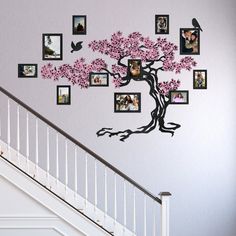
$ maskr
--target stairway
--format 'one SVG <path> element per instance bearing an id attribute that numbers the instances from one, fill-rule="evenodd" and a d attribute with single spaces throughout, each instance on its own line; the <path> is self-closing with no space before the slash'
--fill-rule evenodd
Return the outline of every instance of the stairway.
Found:
<path id="1" fill-rule="evenodd" d="M 127 176 L 59 128 L 36 112 L 0 86 L 0 152 L 2 160 L 5 164 L 9 165 L 17 171 L 25 175 L 32 184 L 40 186 L 45 191 L 49 194 L 55 197 L 74 214 L 74 211 L 87 222 L 94 227 L 87 227 L 79 226 L 83 228 L 87 235 L 143 236 L 169 236 L 169 192 L 163 192 L 160 199 L 152 194 L 133 180 Z M 71 222 L 70 213 L 64 220 Z M 86 228 L 93 228 L 94 231 L 86 232 Z M 59 217 L 64 217 L 61 213 Z M 73 226 L 77 227 L 76 222 Z"/>

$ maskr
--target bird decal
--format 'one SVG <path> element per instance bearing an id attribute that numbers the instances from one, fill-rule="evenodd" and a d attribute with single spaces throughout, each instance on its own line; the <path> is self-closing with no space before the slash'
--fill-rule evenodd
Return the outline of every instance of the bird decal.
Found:
<path id="1" fill-rule="evenodd" d="M 192 24 L 194 28 L 197 28 L 201 30 L 202 31 L 203 31 L 199 23 L 196 18 L 193 18 L 192 20 Z"/>
<path id="2" fill-rule="evenodd" d="M 82 43 L 84 42 L 80 41 L 75 44 L 72 40 L 71 45 L 71 49 L 72 47 L 71 53 L 73 53 L 75 51 L 80 51 L 78 50 L 82 49 Z"/>

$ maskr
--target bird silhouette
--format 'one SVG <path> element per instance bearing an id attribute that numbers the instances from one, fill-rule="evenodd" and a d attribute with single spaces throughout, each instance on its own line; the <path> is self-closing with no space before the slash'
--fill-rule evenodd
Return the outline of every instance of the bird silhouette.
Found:
<path id="1" fill-rule="evenodd" d="M 202 31 L 203 31 L 199 23 L 196 18 L 193 18 L 192 21 L 192 25 L 195 27 L 193 28 L 197 28 L 201 30 Z"/>
<path id="2" fill-rule="evenodd" d="M 71 45 L 71 49 L 72 47 L 71 53 L 73 53 L 75 51 L 80 51 L 78 50 L 82 49 L 82 43 L 84 42 L 80 41 L 75 44 L 74 43 L 72 40 Z"/>

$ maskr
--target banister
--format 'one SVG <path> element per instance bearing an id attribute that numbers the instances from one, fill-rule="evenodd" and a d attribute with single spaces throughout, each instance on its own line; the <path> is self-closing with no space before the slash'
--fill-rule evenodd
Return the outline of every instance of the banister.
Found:
<path id="1" fill-rule="evenodd" d="M 101 157 L 88 148 L 57 126 L 55 125 L 43 116 L 21 101 L 9 92 L 0 86 L 0 91 L 17 103 L 44 122 L 48 125 L 54 129 L 59 133 L 78 146 L 86 152 L 102 163 L 110 169 L 126 180 L 133 185 L 138 189 L 147 195 L 155 201 L 161 204 L 163 204 L 162 203 L 161 199 L 155 196 L 149 191 L 140 185 L 135 181 L 106 161 Z"/>

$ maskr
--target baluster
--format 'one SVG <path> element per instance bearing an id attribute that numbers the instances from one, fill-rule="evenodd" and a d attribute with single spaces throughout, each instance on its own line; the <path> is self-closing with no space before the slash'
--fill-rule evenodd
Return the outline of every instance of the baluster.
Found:
<path id="1" fill-rule="evenodd" d="M 56 133 L 56 184 L 58 187 L 59 173 L 59 146 L 58 133 Z"/>
<path id="2" fill-rule="evenodd" d="M 156 203 L 153 199 L 153 236 L 156 236 Z"/>
<path id="3" fill-rule="evenodd" d="M 26 172 L 29 173 L 29 114 L 30 113 L 26 112 L 26 165 L 27 169 Z"/>
<path id="4" fill-rule="evenodd" d="M 124 219 L 123 223 L 124 225 L 123 230 L 123 234 L 125 234 L 126 224 L 127 223 L 126 216 L 127 211 L 126 204 L 126 181 L 124 178 L 123 186 L 124 190 L 123 194 L 124 194 L 123 198 L 124 204 L 124 213 L 123 211 L 124 215 L 123 214 Z"/>
<path id="5" fill-rule="evenodd" d="M 144 236 L 148 235 L 146 233 L 147 228 L 146 227 L 147 216 L 146 205 L 146 196 L 144 193 Z"/>
<path id="6" fill-rule="evenodd" d="M 20 153 L 20 133 L 19 118 L 19 105 L 17 105 L 17 162 L 19 167 L 20 165 L 20 159 L 19 155 Z"/>
<path id="7" fill-rule="evenodd" d="M 87 154 L 86 152 L 85 159 L 85 209 L 86 211 L 88 196 L 88 159 Z"/>
<path id="8" fill-rule="evenodd" d="M 104 212 L 104 227 L 106 222 L 106 217 L 108 209 L 108 200 L 107 202 L 108 197 L 107 194 L 108 196 L 107 187 L 107 168 L 105 165 L 104 174 L 104 198 L 105 196 L 104 203 L 105 207 Z"/>
<path id="9" fill-rule="evenodd" d="M 116 173 L 114 173 L 114 235 L 115 233 L 116 228 L 117 216 L 117 180 Z"/>
<path id="10" fill-rule="evenodd" d="M 95 213 L 96 213 L 97 207 L 97 161 L 98 160 L 94 159 L 94 209 Z M 96 214 L 95 215 L 96 218 Z"/>
<path id="11" fill-rule="evenodd" d="M 135 186 L 133 186 L 133 233 L 135 236 L 136 232 L 136 195 Z"/>
<path id="12" fill-rule="evenodd" d="M 46 143 L 47 155 L 46 153 L 47 159 L 46 164 L 47 164 L 46 175 L 47 181 L 46 179 L 47 185 L 47 187 L 50 187 L 49 178 L 50 164 L 49 153 L 49 149 L 50 147 L 49 144 L 50 146 L 49 141 L 49 129 L 48 125 L 46 130 L 47 140 L 46 138 L 47 145 Z"/>
<path id="13" fill-rule="evenodd" d="M 7 148 L 9 159 L 10 160 L 11 160 L 10 147 L 10 143 L 11 139 L 10 134 L 10 102 L 8 98 L 7 102 L 8 100 L 7 105 L 8 106 L 7 113 L 7 122 L 8 120 L 7 125 Z"/>
<path id="14" fill-rule="evenodd" d="M 75 179 L 74 183 L 76 185 L 74 186 L 75 190 L 74 194 L 75 200 L 75 202 L 77 202 L 77 198 L 78 184 L 77 180 L 78 176 L 77 160 L 77 148 L 75 145 L 75 156 L 74 154 L 75 161 L 74 159 L 75 164 L 74 175 L 75 173 L 74 177 Z"/>
<path id="15" fill-rule="evenodd" d="M 67 148 L 68 150 L 68 144 L 66 139 L 65 142 L 65 199 L 67 195 L 68 178 L 68 152 Z"/>
<path id="16" fill-rule="evenodd" d="M 38 177 L 38 173 L 39 157 L 39 152 L 38 137 L 38 118 L 36 118 L 35 123 L 36 121 L 35 126 L 35 161 L 36 165 L 35 166 L 35 174 L 36 178 Z"/>

